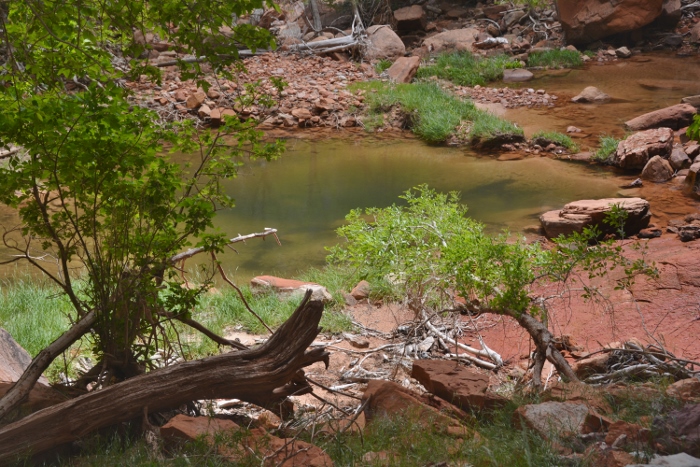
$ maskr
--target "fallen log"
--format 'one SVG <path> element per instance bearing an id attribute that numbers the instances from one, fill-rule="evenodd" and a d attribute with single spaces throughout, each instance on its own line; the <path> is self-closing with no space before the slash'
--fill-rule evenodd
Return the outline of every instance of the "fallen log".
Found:
<path id="1" fill-rule="evenodd" d="M 228 353 L 166 367 L 39 411 L 0 429 L 0 465 L 6 465 L 22 456 L 39 454 L 59 445 L 77 440 L 100 428 L 141 417 L 146 407 L 149 412 L 157 412 L 179 406 L 193 400 L 225 398 L 234 398 L 264 406 L 280 402 L 290 395 L 309 393 L 312 389 L 305 380 L 302 368 L 320 361 L 328 362 L 329 353 L 322 347 L 307 350 L 320 331 L 319 324 L 323 310 L 323 303 L 309 300 L 311 295 L 309 290 L 296 311 L 261 347 Z"/>

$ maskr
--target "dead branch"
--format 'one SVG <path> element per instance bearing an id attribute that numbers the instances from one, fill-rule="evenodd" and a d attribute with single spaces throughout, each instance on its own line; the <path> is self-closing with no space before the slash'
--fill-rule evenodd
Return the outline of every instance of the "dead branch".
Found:
<path id="1" fill-rule="evenodd" d="M 263 232 L 242 235 L 229 239 L 228 244 L 231 244 L 241 242 L 254 238 L 263 238 L 273 234 L 278 244 L 280 244 L 279 239 L 277 236 L 277 229 L 271 228 L 265 228 Z M 207 250 L 203 247 L 198 247 L 196 248 L 192 248 L 184 252 L 178 254 L 172 257 L 168 261 L 169 264 L 176 264 L 182 261 L 190 258 Z"/>
<path id="2" fill-rule="evenodd" d="M 100 428 L 140 417 L 145 406 L 152 412 L 162 411 L 197 399 L 235 398 L 265 407 L 283 400 L 289 395 L 312 391 L 303 377 L 303 368 L 319 361 L 327 363 L 329 355 L 323 348 L 307 349 L 320 331 L 319 324 L 323 310 L 322 302 L 309 301 L 311 293 L 307 292 L 301 304 L 290 318 L 259 348 L 223 354 L 162 368 L 37 412 L 0 429 L 0 464 L 7 464 L 28 453 L 36 455 L 58 445 L 76 440 Z"/>

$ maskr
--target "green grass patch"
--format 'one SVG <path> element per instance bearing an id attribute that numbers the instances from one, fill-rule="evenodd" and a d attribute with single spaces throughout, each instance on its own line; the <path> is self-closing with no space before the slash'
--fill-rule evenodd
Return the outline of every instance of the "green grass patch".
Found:
<path id="1" fill-rule="evenodd" d="M 618 145 L 622 140 L 609 135 L 601 135 L 599 138 L 599 148 L 594 154 L 593 158 L 597 161 L 603 163 L 608 162 L 610 158 L 617 149 Z"/>
<path id="2" fill-rule="evenodd" d="M 475 56 L 467 52 L 459 52 L 455 53 L 442 54 L 437 57 L 434 64 L 419 68 L 417 78 L 426 78 L 434 76 L 439 78 L 448 80 L 456 84 L 464 86 L 484 85 L 488 83 L 502 78 L 504 69 L 511 68 L 521 68 L 521 63 L 506 55 L 499 55 L 494 57 L 486 58 Z"/>
<path id="3" fill-rule="evenodd" d="M 550 144 L 554 144 L 565 148 L 570 152 L 574 153 L 579 151 L 579 147 L 568 135 L 558 132 L 553 131 L 549 132 L 545 131 L 539 131 L 533 135 L 532 139 L 533 143 L 538 144 L 544 148 Z"/>
<path id="4" fill-rule="evenodd" d="M 394 84 L 375 81 L 364 83 L 356 83 L 351 86 L 352 90 L 364 89 L 369 111 L 368 118 L 377 120 L 377 116 L 390 111 L 392 107 L 399 106 L 406 117 L 406 124 L 420 138 L 430 143 L 441 143 L 456 132 L 457 128 L 464 124 L 466 128 L 465 138 L 487 139 L 504 134 L 522 134 L 522 130 L 512 123 L 484 111 L 477 109 L 471 101 L 463 100 L 447 92 L 434 83 Z"/>
<path id="5" fill-rule="evenodd" d="M 583 65 L 583 61 L 578 51 L 564 49 L 562 50 L 554 50 L 539 52 L 534 52 L 529 55 L 527 63 L 529 67 L 564 68 L 575 68 Z"/>
<path id="6" fill-rule="evenodd" d="M 391 60 L 385 59 L 381 59 L 376 63 L 375 67 L 375 71 L 379 74 L 380 74 L 386 70 L 391 67 L 392 63 L 393 64 Z"/>

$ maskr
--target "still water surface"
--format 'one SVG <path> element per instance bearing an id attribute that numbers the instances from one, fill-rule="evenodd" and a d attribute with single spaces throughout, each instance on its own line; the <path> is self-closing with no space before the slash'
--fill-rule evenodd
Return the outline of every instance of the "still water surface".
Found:
<path id="1" fill-rule="evenodd" d="M 324 247 L 338 242 L 334 230 L 343 224 L 345 216 L 352 208 L 383 207 L 399 201 L 398 195 L 423 182 L 440 191 L 460 191 L 472 217 L 487 224 L 493 231 L 505 228 L 515 231 L 538 223 L 537 216 L 546 210 L 558 208 L 571 200 L 616 196 L 620 180 L 604 170 L 542 158 L 503 162 L 487 157 L 480 158 L 459 149 L 428 146 L 415 140 L 381 140 L 370 138 L 361 138 L 356 140 L 290 141 L 282 158 L 272 162 L 253 162 L 227 187 L 236 200 L 236 208 L 220 212 L 216 224 L 226 232 L 232 234 L 260 231 L 264 227 L 278 228 L 282 247 L 271 241 L 254 240 L 238 247 L 239 254 L 226 254 L 226 266 L 242 280 L 261 273 L 290 275 L 305 268 L 323 264 L 325 255 Z"/>

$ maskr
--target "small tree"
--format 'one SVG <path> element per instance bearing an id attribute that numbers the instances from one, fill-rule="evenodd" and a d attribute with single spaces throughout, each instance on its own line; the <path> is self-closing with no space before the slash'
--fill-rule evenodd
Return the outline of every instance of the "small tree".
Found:
<path id="1" fill-rule="evenodd" d="M 461 204 L 457 193 L 441 194 L 423 185 L 401 195 L 406 205 L 353 211 L 347 216 L 348 224 L 338 229 L 338 234 L 347 241 L 330 249 L 329 261 L 356 267 L 363 278 L 384 282 L 388 277 L 406 298 L 408 306 L 423 320 L 445 308 L 451 297 L 450 290 L 456 290 L 466 301 L 469 311 L 511 316 L 529 333 L 536 345 L 533 385 L 541 387 L 541 373 L 545 360 L 549 359 L 565 379 L 578 379 L 555 345 L 554 338 L 547 326 L 548 301 L 554 297 L 544 297 L 538 291 L 548 284 L 555 283 L 566 285 L 576 270 L 582 270 L 591 278 L 604 275 L 612 269 L 623 268 L 625 273 L 617 286 L 625 287 L 636 273 L 643 272 L 653 274 L 653 270 L 642 261 L 629 262 L 624 256 L 622 248 L 613 241 L 597 242 L 599 230 L 587 227 L 582 233 L 556 239 L 550 249 L 538 243 L 528 244 L 521 238 L 514 238 L 506 233 L 494 236 L 484 233 L 484 226 L 466 216 L 467 208 Z M 624 224 L 624 210 L 612 210 L 619 228 Z M 584 295 L 591 296 L 594 291 L 584 287 Z"/>
<path id="2" fill-rule="evenodd" d="M 224 41 L 218 30 L 232 26 L 232 17 L 273 4 L 267 0 L 237 0 L 226 2 L 171 0 L 153 2 L 126 0 L 103 2 L 78 0 L 59 1 L 9 0 L 0 7 L 0 80 L 0 106 L 0 146 L 19 149 L 0 165 L 0 202 L 17 209 L 22 223 L 15 227 L 4 226 L 3 243 L 17 254 L 6 262 L 27 261 L 45 274 L 69 297 L 74 309 L 71 328 L 37 356 L 18 383 L 0 402 L 0 419 L 23 398 L 52 360 L 85 334 L 90 336 L 100 362 L 80 383 L 102 387 L 146 371 L 153 351 L 168 347 L 168 328 L 175 319 L 217 338 L 188 316 L 201 290 L 182 289 L 175 278 L 174 256 L 191 244 L 215 254 L 227 243 L 225 235 L 212 229 L 215 210 L 233 203 L 220 188 L 222 179 L 233 177 L 246 157 L 274 157 L 281 152 L 281 144 L 263 144 L 255 122 L 229 119 L 216 130 L 199 129 L 192 120 L 165 123 L 156 113 L 133 104 L 129 90 L 122 87 L 125 72 L 137 77 L 145 74 L 156 83 L 160 80 L 159 69 L 137 59 L 148 46 L 137 38 L 151 32 L 178 43 L 198 58 L 203 56 L 217 75 L 232 76 L 226 65 L 237 59 L 239 46 L 252 48 L 273 45 L 269 32 L 246 24 L 237 25 Z M 180 62 L 183 78 L 196 78 L 202 87 L 209 88 L 198 59 L 192 63 Z M 165 149 L 200 155 L 195 166 L 185 167 L 170 160 Z M 216 342 L 236 345 L 220 338 Z"/>

